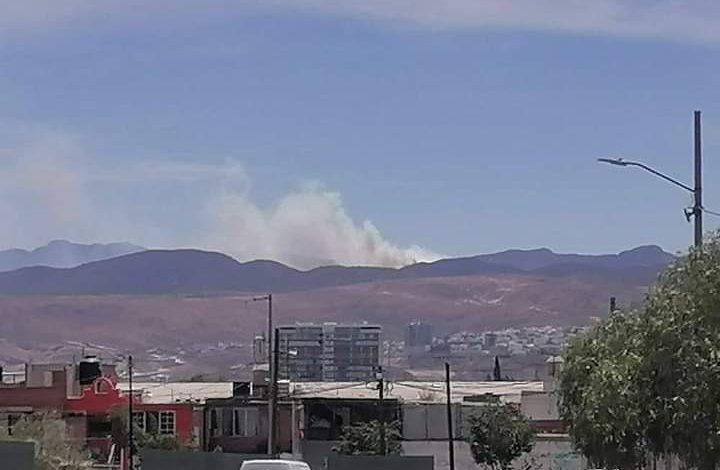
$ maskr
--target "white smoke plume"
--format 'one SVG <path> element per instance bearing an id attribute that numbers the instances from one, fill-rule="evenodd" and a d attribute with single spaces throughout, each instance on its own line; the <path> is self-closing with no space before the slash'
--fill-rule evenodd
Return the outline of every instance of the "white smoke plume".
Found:
<path id="1" fill-rule="evenodd" d="M 85 243 L 123 241 L 161 248 L 192 247 L 222 251 L 241 260 L 270 259 L 305 269 L 327 264 L 364 265 L 395 267 L 438 258 L 435 254 L 417 247 L 400 247 L 388 241 L 370 221 L 356 223 L 345 210 L 340 195 L 317 184 L 304 186 L 280 197 L 277 203 L 266 208 L 254 203 L 249 195 L 250 180 L 240 162 L 232 160 L 217 163 L 165 161 L 159 160 L 121 165 L 90 158 L 78 138 L 63 133 L 31 130 L 17 139 L 14 146 L 0 150 L 0 161 L 4 169 L 0 177 L 0 213 L 3 223 L 0 233 L 0 249 L 13 247 L 32 248 L 58 238 Z M 173 220 L 169 214 L 144 212 L 143 190 L 163 185 L 165 198 L 157 207 L 176 210 L 182 220 Z M 190 192 L 192 198 L 204 202 L 196 206 L 177 209 L 178 202 L 171 197 L 178 191 Z"/>
<path id="2" fill-rule="evenodd" d="M 74 138 L 66 133 L 43 130 L 12 136 L 0 135 L 4 140 L 9 137 L 17 138 L 16 145 L 8 148 L 0 148 L 0 161 L 2 168 L 0 175 L 0 217 L 3 222 L 0 231 L 0 243 L 5 246 L 26 246 L 24 242 L 35 243 L 46 238 L 40 233 L 55 234 L 58 238 L 72 235 L 76 238 L 85 238 L 86 219 L 93 213 L 91 198 L 85 193 L 83 170 L 74 164 L 81 156 L 81 150 Z"/>
<path id="3" fill-rule="evenodd" d="M 210 232 L 216 235 L 209 241 L 209 246 L 220 246 L 241 259 L 261 258 L 279 260 L 299 268 L 309 268 L 324 264 L 363 265 L 397 267 L 417 262 L 437 259 L 438 255 L 417 247 L 402 248 L 384 239 L 379 230 L 368 219 L 360 224 L 352 220 L 343 207 L 341 196 L 316 185 L 308 185 L 283 197 L 274 207 L 264 210 L 255 205 L 246 195 L 236 192 L 225 192 L 218 197 L 213 205 L 218 215 L 215 229 Z"/>

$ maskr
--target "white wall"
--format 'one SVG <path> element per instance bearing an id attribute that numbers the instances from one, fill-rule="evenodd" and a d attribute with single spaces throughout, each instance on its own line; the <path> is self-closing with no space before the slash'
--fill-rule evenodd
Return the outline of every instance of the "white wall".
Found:
<path id="1" fill-rule="evenodd" d="M 521 399 L 521 409 L 523 414 L 530 419 L 534 421 L 559 420 L 558 397 L 557 392 L 551 392 L 549 393 L 544 392 L 540 393 L 523 393 Z"/>

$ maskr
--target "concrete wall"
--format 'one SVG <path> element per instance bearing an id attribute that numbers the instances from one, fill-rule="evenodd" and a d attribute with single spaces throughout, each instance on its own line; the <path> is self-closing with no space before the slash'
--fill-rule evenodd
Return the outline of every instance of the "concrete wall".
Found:
<path id="1" fill-rule="evenodd" d="M 447 413 L 445 404 L 408 404 L 402 406 L 402 423 L 403 439 L 421 441 L 447 439 L 448 434 L 447 429 Z M 454 431 L 454 435 L 459 435 L 461 428 L 463 411 L 459 405 L 456 404 L 452 407 L 454 419 L 453 427 Z"/>
<path id="2" fill-rule="evenodd" d="M 369 469 L 376 470 L 434 470 L 434 463 L 432 457 L 408 457 L 390 456 L 386 457 L 376 456 L 345 456 L 333 455 L 328 458 L 328 463 L 327 470 L 365 470 Z"/>
<path id="3" fill-rule="evenodd" d="M 141 452 L 142 470 L 238 470 L 243 461 L 253 459 L 262 459 L 267 457 L 261 455 L 235 454 L 196 452 L 185 452 L 154 450 L 146 450 Z"/>
<path id="4" fill-rule="evenodd" d="M 35 470 L 34 459 L 34 444 L 22 442 L 0 442 L 0 468 L 4 469 L 21 470 Z"/>
<path id="5" fill-rule="evenodd" d="M 421 404 L 403 404 L 401 412 L 403 439 L 409 441 L 429 441 L 446 440 L 448 435 L 447 430 L 447 416 L 446 405 L 441 403 L 425 403 Z M 532 420 L 548 420 L 549 424 L 558 422 L 557 405 L 556 400 L 547 394 L 540 393 L 533 395 L 528 395 L 527 403 L 525 403 L 526 398 L 523 394 L 523 406 L 527 408 L 526 416 L 532 416 Z M 456 403 L 452 405 L 453 421 L 453 434 L 455 439 L 462 439 L 469 432 L 471 418 L 483 404 L 479 403 Z"/>
<path id="6" fill-rule="evenodd" d="M 540 434 L 537 437 L 533 450 L 530 454 L 530 458 L 540 465 L 543 470 L 586 470 L 588 467 L 587 463 L 583 457 L 575 451 L 568 435 L 545 434 Z"/>
<path id="7" fill-rule="evenodd" d="M 437 469 L 433 462 L 433 455 L 428 452 L 423 453 L 421 449 L 417 449 L 417 453 L 411 455 L 407 454 L 400 457 L 377 457 L 339 456 L 331 450 L 338 444 L 333 441 L 302 441 L 302 455 L 295 457 L 308 463 L 313 470 L 363 470 L 367 469 L 378 470 L 405 470 L 409 469 L 432 470 Z M 476 466 L 473 470 L 477 470 Z"/>
<path id="8" fill-rule="evenodd" d="M 334 455 L 332 448 L 338 444 L 334 441 L 301 441 L 301 457 L 297 456 L 309 464 L 313 470 L 321 470 L 326 468 L 327 460 L 328 456 Z"/>
<path id="9" fill-rule="evenodd" d="M 558 405 L 559 399 L 557 392 L 524 392 L 521 398 L 521 410 L 525 416 L 534 421 L 539 421 L 560 420 Z"/>
<path id="10" fill-rule="evenodd" d="M 584 460 L 573 449 L 568 437 L 564 435 L 538 435 L 532 452 L 515 462 L 514 467 L 519 470 L 527 463 L 532 463 L 534 468 L 542 470 L 586 470 L 587 466 Z M 405 456 L 422 455 L 432 455 L 435 460 L 435 470 L 449 470 L 448 453 L 448 445 L 446 441 L 405 441 L 403 445 L 403 451 Z M 472 457 L 469 444 L 461 441 L 455 441 L 455 470 L 477 470 L 478 468 Z"/>
<path id="11" fill-rule="evenodd" d="M 45 409 L 56 410 L 60 410 L 64 408 L 67 392 L 65 378 L 65 372 L 48 372 L 52 378 L 48 381 L 51 385 L 31 387 L 25 384 L 11 385 L 0 385 L 0 408 L 24 407 L 28 407 L 34 410 Z"/>
<path id="12" fill-rule="evenodd" d="M 536 439 L 532 452 L 515 462 L 514 467 L 519 470 L 526 464 L 531 463 L 533 469 L 542 470 L 587 470 L 587 465 L 583 458 L 575 452 L 568 436 L 561 434 L 539 434 Z M 424 440 L 420 441 L 402 441 L 403 456 L 432 456 L 434 460 L 434 470 L 449 470 L 448 453 L 448 445 L 446 440 Z M 301 441 L 301 448 L 302 458 L 312 466 L 313 470 L 326 468 L 329 456 L 336 456 L 331 449 L 338 444 L 332 441 Z M 468 442 L 455 441 L 455 456 L 456 470 L 477 470 L 478 466 L 474 462 Z M 376 470 L 374 467 L 367 467 Z"/>

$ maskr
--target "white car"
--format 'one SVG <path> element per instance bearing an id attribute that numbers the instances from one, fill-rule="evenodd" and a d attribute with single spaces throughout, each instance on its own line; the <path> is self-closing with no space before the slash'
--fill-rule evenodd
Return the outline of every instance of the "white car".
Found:
<path id="1" fill-rule="evenodd" d="M 299 461 L 283 460 L 247 460 L 241 465 L 240 470 L 311 470 L 310 466 L 307 463 Z"/>

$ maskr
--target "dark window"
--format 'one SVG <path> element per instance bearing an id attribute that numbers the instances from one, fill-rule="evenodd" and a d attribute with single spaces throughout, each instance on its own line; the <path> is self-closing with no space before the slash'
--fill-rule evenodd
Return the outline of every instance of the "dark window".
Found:
<path id="1" fill-rule="evenodd" d="M 12 414 L 7 416 L 7 429 L 8 435 L 12 436 L 15 425 L 23 419 L 23 416 L 18 414 Z"/>
<path id="2" fill-rule="evenodd" d="M 251 437 L 257 435 L 258 412 L 257 408 L 237 408 L 233 410 L 233 435 L 241 437 Z"/>

